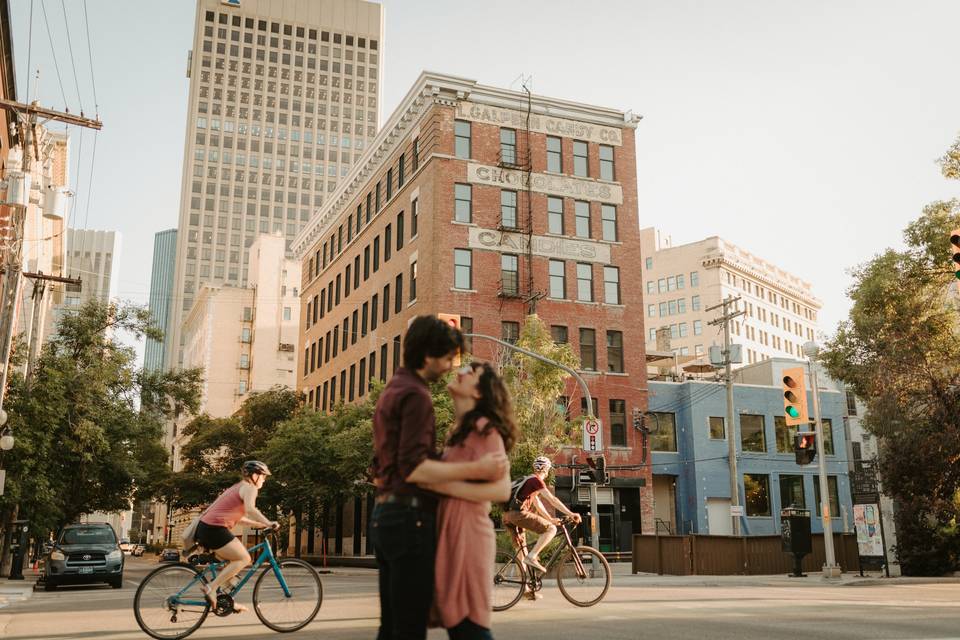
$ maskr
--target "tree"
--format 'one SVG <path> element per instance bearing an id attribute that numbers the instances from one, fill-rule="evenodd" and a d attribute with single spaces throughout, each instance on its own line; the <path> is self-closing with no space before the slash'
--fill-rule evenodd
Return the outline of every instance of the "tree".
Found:
<path id="1" fill-rule="evenodd" d="M 960 226 L 960 201 L 933 202 L 904 232 L 905 250 L 886 250 L 853 270 L 854 283 L 848 292 L 853 304 L 848 319 L 842 322 L 820 357 L 829 372 L 866 401 L 868 409 L 863 421 L 866 429 L 881 440 L 879 468 L 885 489 L 897 503 L 898 554 L 904 573 L 916 575 L 939 574 L 960 568 L 960 536 L 957 529 L 960 505 L 960 330 L 956 284 L 949 246 L 949 231 Z M 959 141 L 940 162 L 945 176 L 957 178 Z"/>

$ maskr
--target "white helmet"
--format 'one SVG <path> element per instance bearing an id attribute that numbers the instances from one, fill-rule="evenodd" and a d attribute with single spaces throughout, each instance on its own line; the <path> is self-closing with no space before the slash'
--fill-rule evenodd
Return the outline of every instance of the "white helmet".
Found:
<path id="1" fill-rule="evenodd" d="M 533 462 L 533 467 L 534 471 L 548 471 L 552 468 L 552 464 L 549 458 L 545 456 L 538 456 Z"/>

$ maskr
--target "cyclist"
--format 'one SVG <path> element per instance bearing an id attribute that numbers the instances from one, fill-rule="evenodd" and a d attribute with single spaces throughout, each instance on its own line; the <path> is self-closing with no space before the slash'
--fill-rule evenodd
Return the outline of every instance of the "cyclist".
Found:
<path id="1" fill-rule="evenodd" d="M 213 581 L 202 588 L 212 608 L 216 608 L 217 589 L 237 574 L 252 561 L 249 553 L 241 542 L 231 531 L 238 523 L 256 527 L 265 528 L 279 526 L 276 522 L 270 520 L 257 509 L 256 504 L 258 493 L 270 472 L 266 464 L 256 460 L 250 460 L 243 463 L 241 468 L 242 480 L 227 489 L 204 511 L 197 526 L 196 541 L 219 558 L 227 562 Z M 239 613 L 248 609 L 244 606 L 234 602 L 234 611 Z"/>
<path id="2" fill-rule="evenodd" d="M 582 520 L 580 516 L 567 508 L 548 488 L 545 481 L 552 467 L 550 459 L 545 456 L 538 456 L 533 463 L 533 475 L 528 478 L 519 489 L 512 509 L 503 514 L 503 523 L 510 526 L 519 534 L 515 536 L 524 564 L 546 573 L 545 567 L 539 562 L 539 554 L 556 534 L 561 520 L 550 515 L 543 505 L 542 499 L 578 523 Z M 537 541 L 527 554 L 523 554 L 522 532 L 525 528 L 539 535 Z"/>

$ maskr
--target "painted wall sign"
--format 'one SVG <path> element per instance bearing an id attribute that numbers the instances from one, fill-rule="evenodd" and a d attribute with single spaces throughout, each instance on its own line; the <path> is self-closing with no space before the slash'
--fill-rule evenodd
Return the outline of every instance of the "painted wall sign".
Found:
<path id="1" fill-rule="evenodd" d="M 596 242 L 559 237 L 534 235 L 529 238 L 534 256 L 609 264 L 611 259 L 609 245 Z M 471 248 L 509 253 L 523 253 L 527 251 L 528 238 L 525 234 L 472 227 L 469 230 L 468 246 Z"/>
<path id="2" fill-rule="evenodd" d="M 622 144 L 622 132 L 618 128 L 532 113 L 530 117 L 530 130 L 535 132 L 618 146 Z M 478 104 L 467 101 L 460 101 L 457 106 L 457 118 L 479 122 L 522 129 L 526 128 L 527 115 L 525 111 Z"/>
<path id="3" fill-rule="evenodd" d="M 530 173 L 531 190 L 543 194 L 616 204 L 623 204 L 623 194 L 621 185 L 552 174 Z M 471 163 L 467 164 L 467 180 L 472 183 L 516 189 L 527 189 L 527 174 L 522 171 Z"/>

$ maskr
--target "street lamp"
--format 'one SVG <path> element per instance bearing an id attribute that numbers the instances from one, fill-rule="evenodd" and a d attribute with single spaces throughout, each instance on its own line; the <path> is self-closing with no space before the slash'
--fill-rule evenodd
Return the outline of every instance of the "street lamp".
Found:
<path id="1" fill-rule="evenodd" d="M 9 427 L 5 427 L 0 434 L 0 450 L 4 451 L 8 451 L 12 449 L 14 445 L 14 438 L 12 431 Z"/>
<path id="2" fill-rule="evenodd" d="M 820 412 L 819 393 L 816 371 L 813 364 L 820 352 L 820 347 L 815 341 L 805 342 L 802 348 L 804 354 L 808 359 L 808 368 L 810 373 L 814 415 L 814 424 L 818 463 L 821 510 L 825 551 L 825 563 L 823 567 L 823 574 L 825 578 L 840 578 L 840 568 L 836 563 L 833 537 L 832 520 L 832 515 L 830 511 L 830 497 L 825 458 L 824 438 Z"/>

